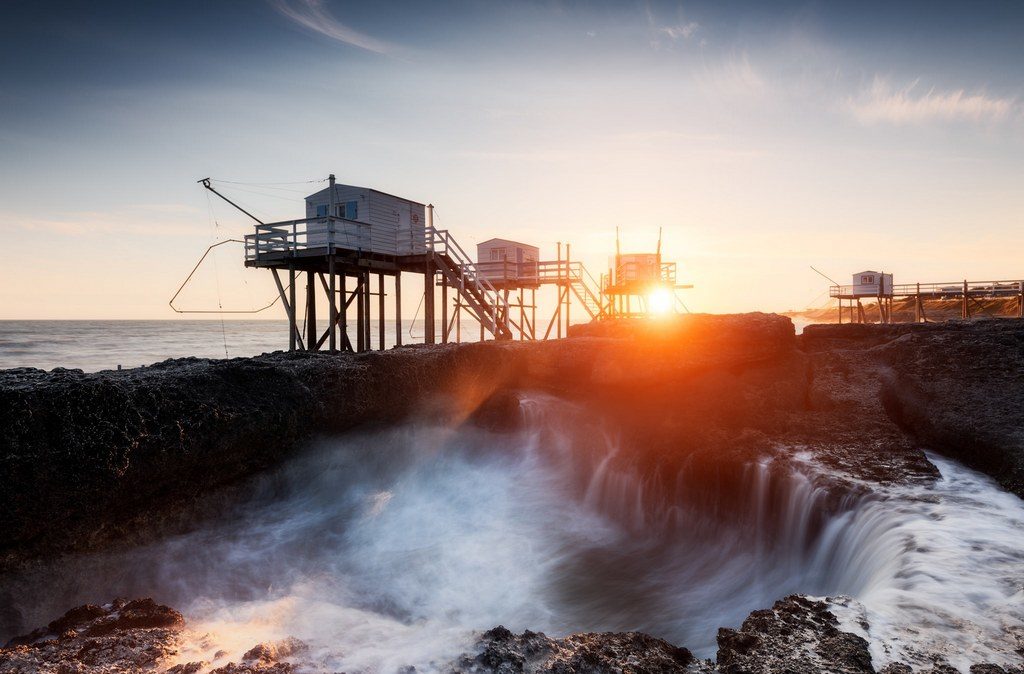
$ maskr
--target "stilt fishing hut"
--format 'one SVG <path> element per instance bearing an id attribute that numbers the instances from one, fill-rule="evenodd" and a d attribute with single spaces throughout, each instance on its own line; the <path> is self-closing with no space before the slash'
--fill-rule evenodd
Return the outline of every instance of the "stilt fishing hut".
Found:
<path id="1" fill-rule="evenodd" d="M 444 278 L 443 289 L 454 289 L 464 310 L 481 324 L 481 331 L 500 339 L 512 339 L 514 326 L 504 297 L 480 272 L 448 231 L 433 227 L 433 206 L 365 187 L 337 184 L 333 174 L 328 177 L 328 187 L 306 197 L 305 218 L 271 223 L 263 222 L 216 190 L 208 178 L 198 182 L 255 221 L 255 232 L 245 236 L 245 266 L 271 270 L 289 325 L 289 349 L 365 351 L 373 348 L 373 297 L 376 297 L 377 348 L 385 348 L 387 285 L 392 293 L 396 344 L 402 344 L 402 275 L 415 274 L 423 277 L 424 343 L 436 342 L 436 278 Z M 305 275 L 304 329 L 300 328 L 297 289 Z M 318 314 L 321 299 L 326 301 L 326 325 Z M 442 325 L 446 325 L 446 305 L 442 303 Z M 354 327 L 355 339 L 350 338 L 350 327 Z"/>
<path id="2" fill-rule="evenodd" d="M 520 340 L 535 340 L 536 308 L 536 291 L 539 286 L 539 247 L 503 238 L 492 238 L 477 245 L 476 269 L 481 278 L 485 279 L 502 295 L 503 305 L 514 316 L 518 316 L 516 332 Z M 461 315 L 467 308 L 457 293 L 451 321 L 446 321 L 443 338 L 446 342 L 453 329 L 457 340 L 461 338 Z M 442 279 L 442 283 L 447 285 L 447 281 Z"/>
<path id="3" fill-rule="evenodd" d="M 691 284 L 677 284 L 677 266 L 675 262 L 664 262 L 661 252 L 661 232 L 659 228 L 658 244 L 654 253 L 622 253 L 617 229 L 616 234 L 616 252 L 608 272 L 602 278 L 602 292 L 608 303 L 607 316 L 612 317 L 634 317 L 675 312 L 680 308 L 686 309 L 677 294 L 677 290 L 693 288 Z"/>

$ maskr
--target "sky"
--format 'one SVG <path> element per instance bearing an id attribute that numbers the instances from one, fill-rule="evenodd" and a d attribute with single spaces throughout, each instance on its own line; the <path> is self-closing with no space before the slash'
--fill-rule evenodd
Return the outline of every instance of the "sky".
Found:
<path id="1" fill-rule="evenodd" d="M 495 236 L 531 242 L 553 259 L 557 241 L 566 242 L 595 275 L 606 269 L 619 227 L 624 251 L 648 252 L 662 229 L 664 257 L 677 261 L 687 307 L 696 312 L 781 311 L 825 304 L 828 284 L 811 266 L 842 282 L 865 268 L 893 272 L 897 283 L 1024 278 L 1024 2 L 395 2 L 352 3 L 311 0 L 188 2 L 24 2 L 0 1 L 0 226 L 6 251 L 0 274 L 0 318 L 176 318 L 166 303 L 209 244 L 249 233 L 252 223 L 195 183 L 206 176 L 265 221 L 303 217 L 302 196 L 321 188 L 326 175 L 436 205 L 438 220 L 466 249 Z M 242 268 L 241 247 L 227 243 L 205 262 L 181 297 L 183 309 L 248 309 L 262 306 L 276 294 L 268 274 Z"/>

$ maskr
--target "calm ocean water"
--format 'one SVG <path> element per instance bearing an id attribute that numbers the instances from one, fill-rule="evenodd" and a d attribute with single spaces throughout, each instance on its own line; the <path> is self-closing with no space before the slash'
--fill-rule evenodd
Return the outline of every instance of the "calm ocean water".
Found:
<path id="1" fill-rule="evenodd" d="M 241 357 L 288 349 L 287 321 L 264 320 L 258 321 L 179 320 L 128 321 L 124 320 L 86 320 L 58 321 L 0 320 L 0 369 L 31 367 L 49 370 L 58 367 L 95 371 L 148 365 L 168 359 L 192 356 L 210 358 Z M 423 320 L 403 329 L 404 343 L 420 343 L 423 336 Z M 462 323 L 462 342 L 479 340 L 479 326 L 468 319 Z M 394 324 L 387 324 L 384 344 L 389 348 L 395 344 Z M 793 318 L 798 334 L 810 321 Z M 373 345 L 377 346 L 378 332 L 374 324 L 372 336 Z M 350 339 L 355 340 L 354 333 L 350 331 Z"/>
<path id="2" fill-rule="evenodd" d="M 91 371 L 148 365 L 168 359 L 191 356 L 214 358 L 247 356 L 287 349 L 287 321 L 223 321 L 216 320 L 88 321 L 20 321 L 0 321 L 0 369 L 19 367 L 34 367 L 48 370 L 56 367 L 73 368 Z M 423 321 L 418 322 L 404 330 L 403 340 L 407 343 L 422 341 Z M 463 341 L 478 339 L 478 326 L 466 320 L 463 324 Z M 386 326 L 385 344 L 390 347 L 395 341 L 394 324 Z M 375 324 L 372 339 L 376 347 L 378 332 Z"/>

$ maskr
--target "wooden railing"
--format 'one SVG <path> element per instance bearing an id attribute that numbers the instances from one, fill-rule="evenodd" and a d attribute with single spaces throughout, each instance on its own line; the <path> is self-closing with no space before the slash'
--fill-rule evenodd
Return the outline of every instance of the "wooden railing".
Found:
<path id="1" fill-rule="evenodd" d="M 896 284 L 891 287 L 891 292 L 882 292 L 881 297 L 909 297 L 918 296 L 930 298 L 960 298 L 966 294 L 977 297 L 994 297 L 1017 296 L 1024 294 L 1024 280 L 976 281 L 965 281 L 926 283 Z M 857 285 L 831 285 L 829 291 L 831 298 L 858 296 L 870 299 L 879 296 L 878 284 L 861 284 Z"/>
<path id="2" fill-rule="evenodd" d="M 256 225 L 256 233 L 245 236 L 245 257 L 247 261 L 257 261 L 266 256 L 282 256 L 293 255 L 304 250 L 325 248 L 329 250 L 340 249 L 359 251 L 370 250 L 370 225 L 333 216 L 324 216 Z"/>
<path id="3" fill-rule="evenodd" d="M 503 329 L 507 331 L 506 323 L 510 314 L 510 305 L 488 279 L 482 275 L 477 265 L 451 235 L 448 230 L 440 230 L 428 225 L 426 230 L 429 249 L 436 254 L 446 256 L 458 271 L 456 287 L 464 298 L 472 305 L 480 304 L 477 297 L 483 302 L 478 308 L 478 317 L 493 334 L 497 335 Z"/>

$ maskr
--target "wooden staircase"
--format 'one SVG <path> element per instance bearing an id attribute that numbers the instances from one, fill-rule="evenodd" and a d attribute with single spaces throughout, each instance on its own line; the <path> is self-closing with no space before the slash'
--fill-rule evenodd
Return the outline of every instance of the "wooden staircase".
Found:
<path id="1" fill-rule="evenodd" d="M 511 319 L 508 300 L 496 290 L 490 282 L 479 273 L 475 264 L 447 230 L 439 230 L 428 226 L 428 241 L 435 267 L 443 276 L 448 286 L 456 290 L 468 309 L 487 331 L 497 339 L 513 339 L 513 328 L 521 329 Z"/>

